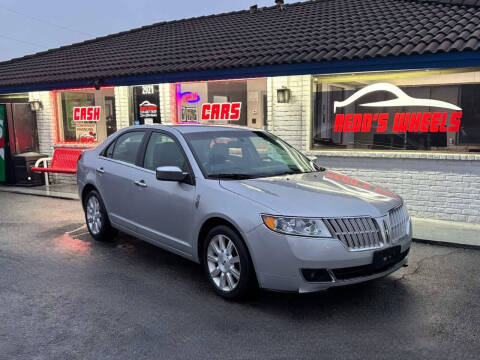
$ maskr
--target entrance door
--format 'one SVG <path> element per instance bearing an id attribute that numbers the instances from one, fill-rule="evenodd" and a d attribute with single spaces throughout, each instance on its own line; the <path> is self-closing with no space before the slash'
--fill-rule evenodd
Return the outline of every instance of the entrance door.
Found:
<path id="1" fill-rule="evenodd" d="M 10 138 L 11 154 L 16 155 L 28 152 L 38 152 L 39 148 L 38 141 L 38 135 L 37 130 L 36 117 L 35 113 L 31 111 L 30 104 L 26 103 L 15 103 L 13 104 L 9 104 L 11 107 L 11 117 L 9 120 L 9 129 L 11 136 Z"/>
<path id="2" fill-rule="evenodd" d="M 105 97 L 105 112 L 107 131 L 107 136 L 111 135 L 117 131 L 116 117 L 115 102 L 115 98 L 113 97 Z"/>
<path id="3" fill-rule="evenodd" d="M 15 169 L 13 161 L 14 156 L 31 152 L 37 153 L 39 149 L 38 135 L 37 130 L 36 117 L 35 113 L 31 111 L 29 103 L 8 103 L 0 104 L 1 112 L 1 122 L 0 151 L 0 180 L 12 184 L 16 184 Z"/>

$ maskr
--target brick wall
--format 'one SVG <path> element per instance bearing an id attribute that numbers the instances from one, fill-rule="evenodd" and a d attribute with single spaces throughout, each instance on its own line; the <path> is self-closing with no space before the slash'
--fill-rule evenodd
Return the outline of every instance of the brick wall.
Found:
<path id="1" fill-rule="evenodd" d="M 171 124 L 171 117 L 170 90 L 170 84 L 160 84 L 159 86 L 160 98 L 160 111 L 162 124 Z"/>
<path id="2" fill-rule="evenodd" d="M 114 91 L 115 95 L 115 107 L 116 113 L 117 131 L 124 128 L 130 126 L 130 111 L 129 86 L 123 86 L 121 87 L 115 87 Z"/>
<path id="3" fill-rule="evenodd" d="M 318 156 L 318 164 L 334 171 L 385 187 L 403 197 L 411 216 L 423 218 L 474 223 L 480 223 L 480 165 L 479 161 L 456 160 L 411 159 L 346 157 Z"/>
<path id="4" fill-rule="evenodd" d="M 37 126 L 39 142 L 39 149 L 40 153 L 50 156 L 53 154 L 53 146 L 54 128 L 52 119 L 53 117 L 53 110 L 50 96 L 50 92 L 45 91 L 41 92 L 33 92 L 29 93 L 29 101 L 39 100 L 42 104 L 42 109 L 36 112 L 37 122 Z"/>
<path id="5" fill-rule="evenodd" d="M 305 76 L 291 76 L 268 78 L 267 82 L 268 110 L 267 122 L 269 131 L 275 134 L 299 149 L 305 151 L 308 145 L 307 140 L 308 127 L 310 123 L 312 104 L 312 77 L 307 75 Z M 284 87 L 290 89 L 291 93 L 291 98 L 289 103 L 277 103 L 277 90 Z"/>

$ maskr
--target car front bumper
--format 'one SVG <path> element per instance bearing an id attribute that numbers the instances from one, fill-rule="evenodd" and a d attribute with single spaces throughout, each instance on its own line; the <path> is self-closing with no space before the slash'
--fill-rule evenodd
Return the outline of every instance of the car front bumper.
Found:
<path id="1" fill-rule="evenodd" d="M 271 290 L 307 293 L 325 290 L 332 287 L 354 284 L 367 281 L 386 276 L 407 264 L 408 260 L 408 251 L 411 245 L 411 228 L 408 234 L 394 244 L 389 244 L 379 249 L 358 251 L 350 251 L 337 239 L 324 239 L 301 237 L 284 235 L 271 231 L 262 224 L 247 234 L 247 242 L 251 253 L 260 287 Z M 332 274 L 338 269 L 367 267 L 372 264 L 374 253 L 379 250 L 383 250 L 394 246 L 401 246 L 401 253 L 406 255 L 395 263 L 379 272 L 363 274 L 359 276 L 354 276 L 347 279 L 338 279 Z M 302 273 L 302 269 L 326 269 L 332 276 L 331 281 L 317 282 L 306 281 Z"/>

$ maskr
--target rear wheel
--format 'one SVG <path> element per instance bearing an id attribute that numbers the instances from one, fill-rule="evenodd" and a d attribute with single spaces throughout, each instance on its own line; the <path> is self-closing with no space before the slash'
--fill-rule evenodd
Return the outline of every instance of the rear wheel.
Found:
<path id="1" fill-rule="evenodd" d="M 208 233 L 203 248 L 203 264 L 206 275 L 217 294 L 227 299 L 238 300 L 245 298 L 256 286 L 254 270 L 253 265 L 246 246 L 238 234 L 229 227 L 221 225 L 214 228 Z"/>
<path id="2" fill-rule="evenodd" d="M 96 190 L 92 190 L 86 196 L 84 205 L 86 221 L 89 232 L 94 239 L 98 241 L 111 241 L 116 235 L 119 232 L 111 226 L 102 200 L 99 194 Z"/>

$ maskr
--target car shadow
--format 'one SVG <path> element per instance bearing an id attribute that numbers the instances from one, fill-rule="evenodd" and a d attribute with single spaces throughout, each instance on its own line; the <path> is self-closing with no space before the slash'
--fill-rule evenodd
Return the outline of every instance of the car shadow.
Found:
<path id="1" fill-rule="evenodd" d="M 133 262 L 135 267 L 145 269 L 148 276 L 152 274 L 162 279 L 162 286 L 168 286 L 169 280 L 176 285 L 169 290 L 172 297 L 182 297 L 186 294 L 200 302 L 204 301 L 209 302 L 211 306 L 217 306 L 229 308 L 253 314 L 284 318 L 289 321 L 299 321 L 306 322 L 333 319 L 343 319 L 348 325 L 349 319 L 363 318 L 367 321 L 370 315 L 378 321 L 380 315 L 391 320 L 398 316 L 402 316 L 408 307 L 412 306 L 411 300 L 416 291 L 412 286 L 399 277 L 388 277 L 360 284 L 334 288 L 320 292 L 305 294 L 277 292 L 264 290 L 258 291 L 242 302 L 233 302 L 222 299 L 212 291 L 200 265 L 148 243 L 120 232 L 115 241 L 108 243 L 97 243 L 87 235 L 90 240 L 95 243 L 94 247 L 106 248 L 110 251 L 115 250 L 121 261 Z"/>

